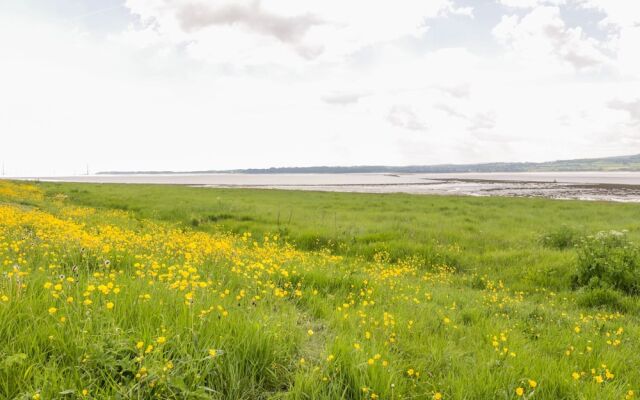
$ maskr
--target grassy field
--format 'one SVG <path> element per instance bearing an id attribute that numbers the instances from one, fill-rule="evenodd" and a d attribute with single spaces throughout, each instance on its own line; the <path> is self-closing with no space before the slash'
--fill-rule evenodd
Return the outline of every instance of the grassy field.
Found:
<path id="1" fill-rule="evenodd" d="M 382 195 L 195 188 L 168 186 L 0 182 L 0 399 L 154 398 L 275 399 L 632 399 L 640 388 L 640 325 L 635 244 L 640 238 L 640 205 L 531 199 Z M 597 232 L 612 230 L 626 233 L 586 239 Z"/>

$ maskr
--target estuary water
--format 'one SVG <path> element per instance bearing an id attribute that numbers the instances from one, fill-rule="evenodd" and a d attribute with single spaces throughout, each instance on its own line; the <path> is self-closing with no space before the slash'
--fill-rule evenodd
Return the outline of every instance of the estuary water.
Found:
<path id="1" fill-rule="evenodd" d="M 629 202 L 640 202 L 640 172 L 536 172 L 534 173 L 453 173 L 431 174 L 395 174 L 391 173 L 341 174 L 163 174 L 99 175 L 31 178 L 47 181 L 74 182 L 167 184 L 212 187 L 256 188 L 375 193 L 398 193 L 487 196 L 540 197 L 561 199 L 599 200 Z"/>

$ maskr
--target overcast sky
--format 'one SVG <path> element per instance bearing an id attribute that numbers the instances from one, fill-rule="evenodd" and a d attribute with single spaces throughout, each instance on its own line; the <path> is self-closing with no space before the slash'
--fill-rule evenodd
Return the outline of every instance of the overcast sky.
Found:
<path id="1" fill-rule="evenodd" d="M 190 170 L 286 166 L 389 164 L 393 165 L 546 160 L 640 153 L 640 1 L 629 0 L 202 0 L 1 0 L 0 5 L 0 158 L 8 175 L 61 175 L 104 170 Z"/>

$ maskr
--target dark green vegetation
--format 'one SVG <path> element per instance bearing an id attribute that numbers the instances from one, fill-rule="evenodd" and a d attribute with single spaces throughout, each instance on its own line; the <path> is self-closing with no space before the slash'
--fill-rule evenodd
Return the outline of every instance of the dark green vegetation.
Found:
<path id="1" fill-rule="evenodd" d="M 505 162 L 474 164 L 453 164 L 431 165 L 397 166 L 346 166 L 288 167 L 275 167 L 263 169 L 245 169 L 225 171 L 192 171 L 188 173 L 216 173 L 223 172 L 256 174 L 291 173 L 418 173 L 456 173 L 479 172 L 510 172 L 593 171 L 640 171 L 640 155 L 631 155 L 629 156 L 622 156 L 599 158 L 564 160 L 537 163 L 531 162 Z M 177 173 L 172 171 L 110 171 L 98 173 L 102 174 L 166 174 Z"/>
<path id="2" fill-rule="evenodd" d="M 611 231 L 609 232 L 602 232 L 582 239 L 578 249 L 578 270 L 575 276 L 575 285 L 593 288 L 612 288 L 629 294 L 636 295 L 640 294 L 640 249 L 626 237 L 625 232 Z"/>

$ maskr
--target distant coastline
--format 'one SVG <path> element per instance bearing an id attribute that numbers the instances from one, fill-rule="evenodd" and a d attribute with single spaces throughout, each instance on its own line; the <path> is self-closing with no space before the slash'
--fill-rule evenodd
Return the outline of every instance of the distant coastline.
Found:
<path id="1" fill-rule="evenodd" d="M 640 171 L 640 154 L 635 155 L 551 161 L 547 162 L 517 162 L 513 163 L 507 162 L 468 164 L 451 164 L 400 166 L 325 166 L 303 167 L 282 167 L 223 170 L 179 171 L 102 171 L 95 174 L 100 175 L 161 175 L 184 174 L 216 174 L 220 173 L 235 174 L 325 174 L 358 173 L 479 173 L 506 172 L 570 172 L 593 171 Z"/>

